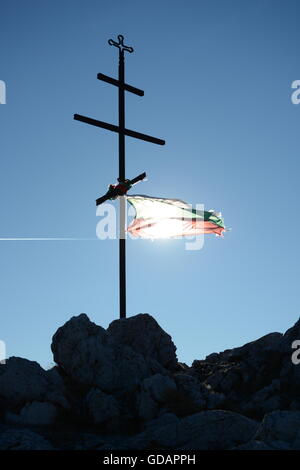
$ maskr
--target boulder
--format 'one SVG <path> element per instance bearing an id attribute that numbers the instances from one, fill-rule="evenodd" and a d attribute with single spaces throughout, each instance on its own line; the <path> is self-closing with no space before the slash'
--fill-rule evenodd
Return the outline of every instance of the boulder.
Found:
<path id="1" fill-rule="evenodd" d="M 148 422 L 145 427 L 145 435 L 152 449 L 158 448 L 175 449 L 177 442 L 177 431 L 178 425 L 180 421 L 176 415 L 172 413 L 164 413 L 158 418 Z"/>
<path id="2" fill-rule="evenodd" d="M 56 420 L 57 416 L 57 407 L 50 403 L 42 402 L 38 402 L 34 401 L 34 402 L 26 404 L 18 415 L 8 412 L 6 415 L 6 422 L 11 423 L 24 425 L 41 426 L 50 426 L 54 424 Z"/>
<path id="3" fill-rule="evenodd" d="M 181 450 L 215 450 L 228 449 L 249 441 L 253 438 L 258 428 L 258 423 L 243 416 L 236 413 L 225 411 L 215 410 L 213 411 L 203 411 L 184 418 L 180 419 L 173 414 L 167 413 L 152 421 L 146 424 L 145 433 L 153 448 L 163 448 Z"/>
<path id="4" fill-rule="evenodd" d="M 53 338 L 51 347 L 54 355 L 54 359 L 58 365 L 62 368 L 68 377 L 87 390 L 93 386 L 107 393 L 112 393 L 116 391 L 125 391 L 133 389 L 146 377 L 151 373 L 147 364 L 143 356 L 133 350 L 130 346 L 119 344 L 112 339 L 110 334 L 101 327 L 94 324 L 84 313 L 76 317 L 72 317 L 67 323 L 57 330 Z"/>
<path id="5" fill-rule="evenodd" d="M 70 450 L 94 450 L 106 444 L 104 443 L 106 442 L 104 437 L 98 434 L 84 433 L 80 434 L 79 434 L 77 438 L 69 449 Z"/>
<path id="6" fill-rule="evenodd" d="M 57 366 L 45 372 L 36 362 L 13 357 L 0 366 L 0 401 L 2 425 L 0 422 L 0 449 L 46 449 L 50 448 L 81 449 L 148 449 L 203 450 L 232 449 L 237 450 L 300 449 L 300 366 L 292 362 L 293 342 L 300 339 L 300 320 L 284 334 L 272 333 L 241 347 L 209 355 L 205 360 L 194 361 L 192 367 L 178 363 L 174 344 L 171 338 L 150 315 L 144 314 L 113 321 L 106 330 L 90 321 L 85 313 L 73 318 L 55 332 L 51 346 Z M 16 427 L 53 426 L 43 432 L 51 435 L 52 444 L 27 429 L 7 429 L 8 424 Z M 101 433 L 86 435 L 87 416 L 94 425 L 100 425 Z"/>
<path id="7" fill-rule="evenodd" d="M 241 407 L 243 412 L 248 413 L 259 415 L 264 415 L 273 411 L 280 409 L 281 403 L 281 397 L 280 393 L 281 391 L 280 386 L 280 382 L 278 379 L 274 379 L 271 384 L 258 391 L 252 395 L 249 401 Z"/>
<path id="8" fill-rule="evenodd" d="M 10 429 L 0 433 L 0 450 L 54 450 L 53 446 L 45 439 L 38 434 L 27 429 L 22 430 L 14 429 Z"/>
<path id="9" fill-rule="evenodd" d="M 165 403 L 168 398 L 168 393 L 173 390 L 176 390 L 176 385 L 173 379 L 169 376 L 158 373 L 153 375 L 148 378 L 144 379 L 141 385 L 141 389 L 137 399 L 137 411 L 138 417 L 145 421 L 151 420 L 155 418 L 158 414 L 159 408 Z"/>
<path id="10" fill-rule="evenodd" d="M 209 355 L 205 360 L 194 361 L 191 370 L 191 374 L 196 375 L 200 381 L 211 387 L 212 391 L 220 394 L 217 398 L 220 407 L 241 413 L 245 413 L 256 419 L 262 419 L 265 413 L 283 406 L 286 399 L 283 395 L 280 374 L 283 362 L 281 343 L 283 337 L 282 333 L 271 333 L 240 347 Z M 218 407 L 217 403 L 213 408 Z"/>
<path id="11" fill-rule="evenodd" d="M 131 450 L 149 450 L 151 447 L 151 443 L 145 433 L 142 433 L 131 436 L 127 439 L 126 440 L 126 449 Z"/>
<path id="12" fill-rule="evenodd" d="M 300 412 L 296 411 L 273 411 L 265 416 L 255 435 L 255 439 L 262 441 L 271 446 L 278 449 L 282 449 L 283 448 L 288 449 L 290 448 L 300 450 Z"/>
<path id="13" fill-rule="evenodd" d="M 113 387 L 115 378 L 114 361 L 114 357 L 113 350 L 109 342 L 108 336 L 103 328 L 94 324 L 84 313 L 76 317 L 73 317 L 61 327 L 57 330 L 52 339 L 51 349 L 52 349 L 54 360 L 64 371 L 70 378 L 82 385 L 90 386 L 97 385 L 97 375 L 101 377 L 104 387 L 109 389 Z"/>
<path id="14" fill-rule="evenodd" d="M 165 403 L 167 396 L 168 392 L 172 391 L 177 389 L 175 381 L 170 377 L 165 375 L 159 374 L 155 374 L 150 377 L 145 379 L 142 383 L 142 389 L 149 394 L 151 398 L 155 401 L 160 404 Z"/>
<path id="15" fill-rule="evenodd" d="M 181 392 L 191 400 L 195 407 L 199 411 L 204 408 L 205 408 L 208 397 L 210 391 L 208 387 L 203 384 L 194 376 L 187 374 L 177 374 L 174 376 L 179 392 Z"/>
<path id="16" fill-rule="evenodd" d="M 262 451 L 269 450 L 274 450 L 274 448 L 260 441 L 253 440 L 245 444 L 242 444 L 238 446 L 232 448 L 231 450 L 247 450 L 245 451 L 252 450 L 264 450 Z"/>
<path id="17" fill-rule="evenodd" d="M 219 369 L 215 372 L 211 374 L 208 378 L 205 383 L 211 386 L 213 390 L 223 393 L 227 395 L 233 391 L 239 391 L 242 387 L 244 382 L 243 371 L 239 365 L 234 365 L 230 364 Z"/>
<path id="18" fill-rule="evenodd" d="M 213 392 L 209 393 L 206 399 L 206 408 L 209 410 L 218 409 L 222 409 L 222 408 L 226 402 L 226 398 L 224 394 L 211 391 Z"/>
<path id="19" fill-rule="evenodd" d="M 12 357 L 7 360 L 5 365 L 1 365 L 0 370 L 0 400 L 5 404 L 8 409 L 20 408 L 27 403 L 34 401 L 48 402 L 67 408 L 68 403 L 65 397 L 65 392 L 63 384 L 58 382 L 35 362 L 20 358 Z"/>
<path id="20" fill-rule="evenodd" d="M 152 398 L 148 391 L 142 390 L 141 390 L 138 396 L 137 401 L 137 416 L 141 419 L 145 421 L 148 421 L 154 419 L 157 415 L 159 410 L 159 406 L 157 402 Z"/>
<path id="21" fill-rule="evenodd" d="M 281 347 L 282 333 L 274 332 L 275 333 L 270 333 L 258 339 L 248 343 L 240 347 L 235 348 L 230 350 L 226 350 L 217 354 L 213 353 L 206 358 L 215 363 L 221 363 L 239 362 L 242 360 L 249 360 L 253 363 L 256 362 L 260 363 L 263 358 L 271 355 L 275 352 L 279 351 Z"/>
<path id="22" fill-rule="evenodd" d="M 147 358 L 150 361 L 155 360 L 165 368 L 171 370 L 176 369 L 177 365 L 176 347 L 173 342 L 171 336 L 164 331 L 153 317 L 148 314 L 139 314 L 131 317 L 113 321 L 108 327 L 107 332 L 118 344 L 124 344 L 130 346 L 133 350 Z"/>
<path id="23" fill-rule="evenodd" d="M 86 402 L 90 418 L 94 424 L 102 424 L 113 418 L 117 417 L 120 413 L 118 404 L 116 400 L 113 396 L 105 394 L 105 393 L 98 389 L 92 389 L 86 397 Z"/>
<path id="24" fill-rule="evenodd" d="M 215 450 L 229 449 L 237 445 L 250 441 L 254 436 L 258 428 L 258 423 L 250 419 L 236 413 L 227 411 L 214 410 L 212 411 L 203 411 L 193 415 L 183 418 L 180 422 L 177 429 L 177 434 L 176 449 L 185 450 Z"/>

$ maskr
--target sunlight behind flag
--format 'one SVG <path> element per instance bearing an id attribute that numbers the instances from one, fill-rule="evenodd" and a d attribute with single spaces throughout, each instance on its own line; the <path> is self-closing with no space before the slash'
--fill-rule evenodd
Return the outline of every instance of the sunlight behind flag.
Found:
<path id="1" fill-rule="evenodd" d="M 184 236 L 194 236 L 198 234 L 213 233 L 221 237 L 223 232 L 226 229 L 221 215 L 213 211 L 195 210 L 190 205 L 183 201 L 175 199 L 156 198 L 143 195 L 131 195 L 127 197 L 128 202 L 135 208 L 135 218 L 127 229 L 134 237 L 155 239 L 170 238 L 176 238 Z"/>

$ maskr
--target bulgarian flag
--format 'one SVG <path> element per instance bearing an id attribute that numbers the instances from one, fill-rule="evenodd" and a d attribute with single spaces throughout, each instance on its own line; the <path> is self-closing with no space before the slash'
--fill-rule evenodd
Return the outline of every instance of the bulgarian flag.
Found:
<path id="1" fill-rule="evenodd" d="M 201 211 L 192 209 L 190 205 L 183 201 L 176 199 L 157 198 L 141 195 L 131 195 L 126 197 L 128 201 L 135 209 L 135 217 L 127 229 L 132 235 L 137 237 L 154 239 L 161 238 L 168 238 L 186 236 L 193 236 L 198 234 L 213 233 L 220 237 L 226 229 L 221 214 L 213 211 Z"/>

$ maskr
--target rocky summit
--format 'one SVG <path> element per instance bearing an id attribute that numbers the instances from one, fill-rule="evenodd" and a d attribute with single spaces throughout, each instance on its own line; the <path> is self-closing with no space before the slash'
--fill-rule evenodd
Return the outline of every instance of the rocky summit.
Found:
<path id="1" fill-rule="evenodd" d="M 284 334 L 272 333 L 241 347 L 211 354 L 202 360 L 195 360 L 190 367 L 178 361 L 175 346 L 171 338 L 149 314 L 141 314 L 112 322 L 106 330 L 90 321 L 87 315 L 81 314 L 72 318 L 54 334 L 51 346 L 56 366 L 46 371 L 38 363 L 13 356 L 0 366 L 0 450 L 72 450 L 108 449 L 187 450 L 218 449 L 257 450 L 300 449 L 300 364 L 292 360 L 292 343 L 300 338 L 300 320 Z"/>

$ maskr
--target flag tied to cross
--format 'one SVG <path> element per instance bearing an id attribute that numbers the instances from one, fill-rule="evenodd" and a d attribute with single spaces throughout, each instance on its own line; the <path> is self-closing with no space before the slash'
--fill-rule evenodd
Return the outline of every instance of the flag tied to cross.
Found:
<path id="1" fill-rule="evenodd" d="M 223 232 L 227 230 L 221 213 L 216 213 L 214 210 L 204 211 L 193 209 L 190 205 L 183 201 L 176 199 L 156 198 L 143 195 L 132 195 L 126 196 L 127 200 L 135 209 L 135 217 L 127 229 L 134 237 L 155 239 L 160 238 L 170 238 L 186 236 L 193 236 L 199 234 L 215 233 L 218 236 L 222 236 Z"/>

